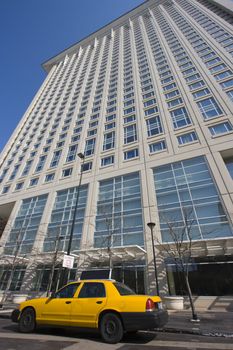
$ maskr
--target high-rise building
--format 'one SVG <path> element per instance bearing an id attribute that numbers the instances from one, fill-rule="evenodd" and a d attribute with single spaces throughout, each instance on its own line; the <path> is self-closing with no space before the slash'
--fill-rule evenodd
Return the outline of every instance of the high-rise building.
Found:
<path id="1" fill-rule="evenodd" d="M 155 288 L 151 231 L 147 224 L 151 222 L 156 224 L 152 231 L 157 249 L 160 238 L 164 243 L 171 241 L 168 223 L 173 222 L 176 228 L 183 227 L 188 209 L 192 217 L 192 238 L 195 244 L 190 272 L 190 279 L 194 293 L 214 295 L 232 293 L 233 259 L 233 114 L 233 2 L 225 0 L 149 0 L 42 64 L 48 75 L 1 154 L 0 173 L 0 216 L 2 223 L 0 289 L 27 290 L 36 293 L 47 290 L 51 275 L 51 269 L 55 268 L 53 285 L 58 284 L 62 257 L 71 242 L 71 252 L 74 257 L 74 267 L 70 271 L 70 279 L 77 277 L 83 270 L 93 270 L 113 267 L 114 276 L 140 292 Z M 171 293 L 180 293 L 179 272 L 168 258 L 164 261 L 155 249 L 160 289 L 169 288 Z"/>

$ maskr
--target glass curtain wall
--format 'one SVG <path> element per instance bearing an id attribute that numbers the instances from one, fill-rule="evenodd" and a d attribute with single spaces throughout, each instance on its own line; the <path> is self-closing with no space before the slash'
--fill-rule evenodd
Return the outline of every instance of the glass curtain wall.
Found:
<path id="1" fill-rule="evenodd" d="M 23 255 L 31 252 L 37 233 L 41 224 L 41 220 L 44 209 L 47 199 L 47 195 L 41 195 L 43 196 L 34 197 L 23 200 L 21 206 L 17 215 L 10 233 L 9 238 L 5 246 L 4 254 L 11 255 L 15 257 L 18 255 Z"/>
<path id="2" fill-rule="evenodd" d="M 59 242 L 58 251 L 67 251 L 68 244 L 69 240 L 71 227 L 74 214 L 75 206 L 77 195 L 79 196 L 76 214 L 75 221 L 71 251 L 78 250 L 80 246 L 80 241 L 81 239 L 86 206 L 88 189 L 87 185 L 79 187 L 71 188 L 57 192 L 56 198 L 52 212 L 50 222 L 48 228 L 47 235 L 44 242 L 44 252 L 52 252 L 56 250 L 57 239 Z"/>
<path id="3" fill-rule="evenodd" d="M 51 272 L 52 266 L 50 265 L 38 265 L 37 267 L 35 276 L 32 283 L 31 291 L 42 292 L 46 291 L 51 277 Z M 61 277 L 62 266 L 60 263 L 56 263 L 53 278 L 51 289 L 50 291 L 53 291 L 57 290 L 62 287 L 61 281 L 60 277 Z M 73 268 L 69 270 L 69 274 L 68 279 L 70 281 L 75 280 L 77 265 L 75 264 Z"/>
<path id="4" fill-rule="evenodd" d="M 10 285 L 9 290 L 12 291 L 16 291 L 20 290 L 25 273 L 26 269 L 26 266 L 22 265 L 24 266 L 16 266 L 14 267 L 14 271 L 12 276 Z M 11 275 L 11 273 L 12 267 L 8 265 L 9 266 L 4 266 L 0 267 L 0 290 L 5 290 L 7 286 L 8 281 Z"/>
<path id="5" fill-rule="evenodd" d="M 205 158 L 201 156 L 186 160 L 161 166 L 154 169 L 154 179 L 160 223 L 161 234 L 163 242 L 167 242 L 172 241 L 169 231 L 169 223 L 174 223 L 176 231 L 185 226 L 185 220 L 189 220 L 192 222 L 191 231 L 192 240 L 203 240 L 217 238 L 228 237 L 233 235 L 232 229 L 229 223 L 220 199 L 216 186 L 209 169 Z"/>
<path id="6" fill-rule="evenodd" d="M 132 173 L 132 174 L 121 176 L 103 181 L 100 182 L 97 206 L 96 224 L 94 236 L 94 247 L 108 247 L 134 245 L 144 246 L 142 211 L 141 194 L 139 173 Z"/>

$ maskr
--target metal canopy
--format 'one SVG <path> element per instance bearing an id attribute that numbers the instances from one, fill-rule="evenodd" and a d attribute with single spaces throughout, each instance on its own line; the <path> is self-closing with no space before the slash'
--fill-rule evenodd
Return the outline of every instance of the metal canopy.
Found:
<path id="1" fill-rule="evenodd" d="M 75 253 L 86 258 L 91 262 L 100 261 L 98 262 L 103 262 L 108 261 L 110 257 L 114 262 L 134 260 L 139 260 L 145 258 L 146 252 L 143 248 L 137 245 L 132 245 L 134 246 L 114 247 L 110 248 L 112 249 L 104 248 L 97 248 L 86 250 L 75 251 Z"/>

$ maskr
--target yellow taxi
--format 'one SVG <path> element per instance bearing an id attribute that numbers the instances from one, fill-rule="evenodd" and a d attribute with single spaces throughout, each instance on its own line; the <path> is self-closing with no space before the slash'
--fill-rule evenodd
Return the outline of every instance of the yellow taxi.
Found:
<path id="1" fill-rule="evenodd" d="M 83 280 L 68 284 L 47 298 L 38 298 L 29 300 L 20 304 L 18 309 L 14 310 L 11 317 L 13 322 L 18 322 L 20 332 L 26 333 L 34 331 L 36 327 L 42 325 L 51 326 L 91 328 L 98 329 L 104 341 L 108 343 L 117 343 L 122 339 L 124 332 L 135 332 L 139 330 L 150 330 L 163 327 L 167 323 L 168 319 L 167 311 L 163 309 L 160 297 L 156 296 L 140 295 L 135 294 L 130 288 L 125 285 L 114 280 Z"/>

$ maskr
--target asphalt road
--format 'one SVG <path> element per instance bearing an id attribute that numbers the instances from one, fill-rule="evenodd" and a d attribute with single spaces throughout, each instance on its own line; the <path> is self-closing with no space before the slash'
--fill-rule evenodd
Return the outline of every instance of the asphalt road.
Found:
<path id="1" fill-rule="evenodd" d="M 8 319 L 0 319 L 0 349 L 9 350 L 22 350 L 26 349 L 33 350 L 111 350 L 113 349 L 126 350 L 196 350 L 215 349 L 219 350 L 226 349 L 233 349 L 233 343 L 232 338 L 212 337 L 207 337 L 192 335 L 166 333 L 144 332 L 140 332 L 135 335 L 125 335 L 121 343 L 112 345 L 103 343 L 98 333 L 94 332 L 78 332 L 77 330 L 47 329 L 40 329 L 32 334 L 22 334 L 18 332 L 17 325 L 13 323 Z"/>

